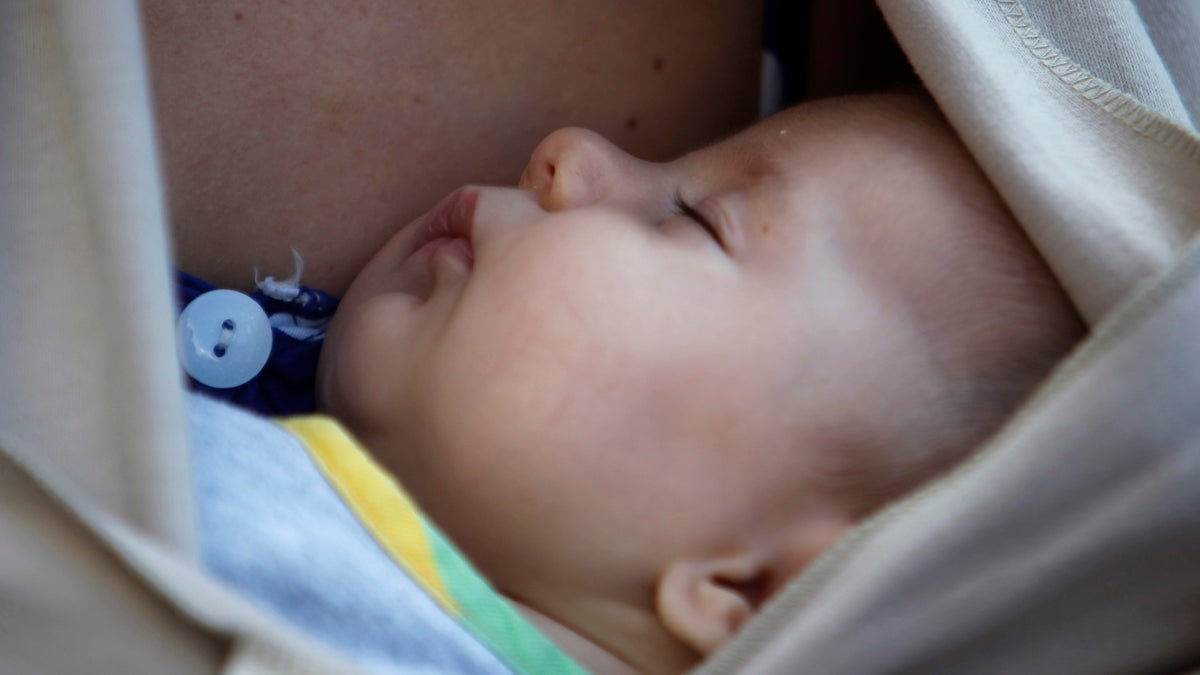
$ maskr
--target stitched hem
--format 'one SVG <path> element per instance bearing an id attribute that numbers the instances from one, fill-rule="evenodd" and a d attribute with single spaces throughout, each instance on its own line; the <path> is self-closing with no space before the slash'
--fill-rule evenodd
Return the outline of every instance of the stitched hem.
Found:
<path id="1" fill-rule="evenodd" d="M 1153 139 L 1166 148 L 1179 151 L 1190 160 L 1200 162 L 1200 137 L 1176 124 L 1111 84 L 1095 76 L 1063 54 L 1037 30 L 1020 0 L 996 0 L 1006 20 L 1033 56 L 1062 81 L 1092 103 L 1135 131 Z"/>

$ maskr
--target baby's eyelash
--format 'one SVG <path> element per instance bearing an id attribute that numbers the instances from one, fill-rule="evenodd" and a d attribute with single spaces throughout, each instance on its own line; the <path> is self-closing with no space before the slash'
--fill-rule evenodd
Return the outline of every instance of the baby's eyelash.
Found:
<path id="1" fill-rule="evenodd" d="M 682 215 L 694 221 L 703 227 L 716 243 L 724 248 L 724 244 L 717 229 L 700 213 L 693 207 L 684 200 L 681 194 L 677 193 L 674 198 L 675 209 Z"/>

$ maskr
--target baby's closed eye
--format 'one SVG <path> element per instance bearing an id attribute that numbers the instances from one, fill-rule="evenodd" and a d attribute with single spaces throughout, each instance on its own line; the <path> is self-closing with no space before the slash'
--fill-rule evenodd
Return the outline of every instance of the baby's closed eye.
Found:
<path id="1" fill-rule="evenodd" d="M 707 217 L 690 204 L 678 193 L 674 199 L 674 205 L 677 213 L 702 228 L 713 241 L 724 250 L 726 247 L 719 231 Z"/>

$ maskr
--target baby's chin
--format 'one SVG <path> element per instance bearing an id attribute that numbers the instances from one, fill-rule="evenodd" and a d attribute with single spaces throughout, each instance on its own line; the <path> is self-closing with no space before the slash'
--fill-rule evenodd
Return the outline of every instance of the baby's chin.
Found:
<path id="1" fill-rule="evenodd" d="M 331 324 L 321 349 L 316 372 L 314 388 L 316 410 L 342 420 L 345 410 L 336 373 L 338 357 L 338 350 L 341 344 L 337 330 L 338 322 L 336 317 Z"/>
<path id="2" fill-rule="evenodd" d="M 374 338 L 369 327 L 362 325 L 363 317 L 354 312 L 339 310 L 328 330 L 318 361 L 315 382 L 315 401 L 317 411 L 334 417 L 351 431 L 360 436 L 379 424 L 378 418 L 386 413 L 383 409 L 390 393 L 384 390 L 386 356 L 377 355 L 378 350 L 370 347 Z"/>

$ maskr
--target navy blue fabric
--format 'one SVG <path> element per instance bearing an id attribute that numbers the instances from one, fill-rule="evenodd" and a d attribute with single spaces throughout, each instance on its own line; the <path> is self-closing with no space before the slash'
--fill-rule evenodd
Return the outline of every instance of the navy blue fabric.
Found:
<path id="1" fill-rule="evenodd" d="M 258 375 L 245 384 L 230 389 L 216 389 L 187 378 L 190 387 L 211 397 L 227 401 L 264 415 L 286 415 L 310 413 L 315 410 L 315 382 L 317 362 L 323 342 L 323 335 L 309 340 L 300 340 L 286 334 L 278 328 L 274 328 L 272 349 L 267 363 Z M 323 291 L 300 286 L 300 292 L 295 301 L 278 300 L 256 291 L 248 296 L 263 307 L 269 317 L 281 313 L 312 321 L 330 318 L 337 309 L 338 300 Z M 177 269 L 176 276 L 177 315 L 195 298 L 217 287 Z"/>

